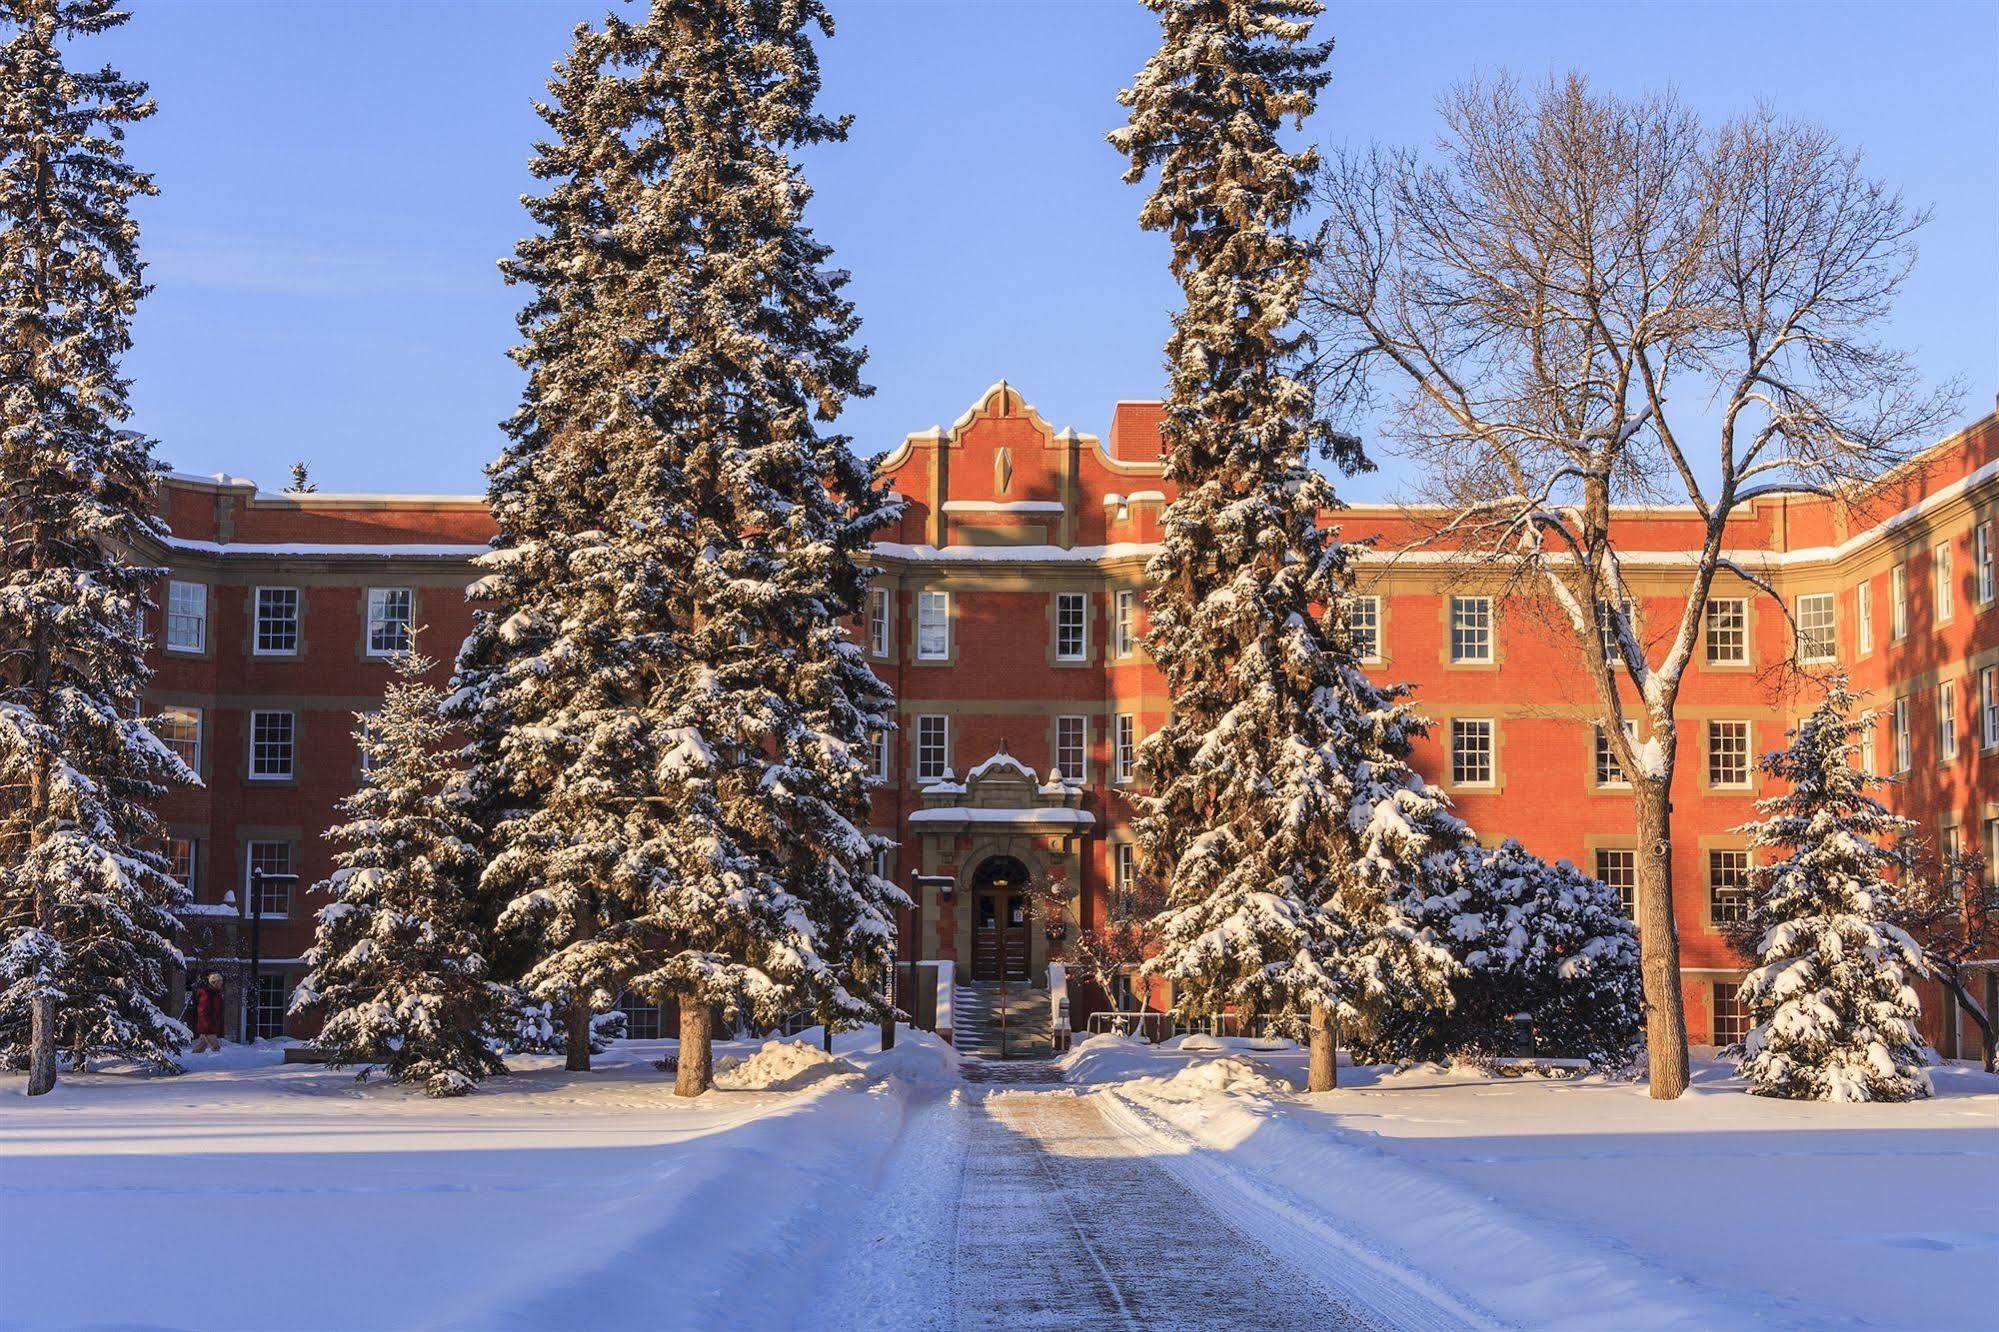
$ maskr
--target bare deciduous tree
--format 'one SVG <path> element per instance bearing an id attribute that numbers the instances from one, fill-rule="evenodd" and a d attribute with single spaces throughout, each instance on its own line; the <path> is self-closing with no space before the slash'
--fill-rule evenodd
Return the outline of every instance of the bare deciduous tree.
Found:
<path id="1" fill-rule="evenodd" d="M 1466 85 L 1443 102 L 1444 133 L 1433 159 L 1383 149 L 1329 153 L 1317 186 L 1327 221 L 1304 315 L 1318 343 L 1317 381 L 1332 406 L 1355 414 L 1381 409 L 1394 443 L 1423 467 L 1426 497 L 1440 507 L 1426 538 L 1534 580 L 1584 643 L 1617 650 L 1582 652 L 1605 731 L 1631 781 L 1639 834 L 1638 886 L 1653 1096 L 1669 1100 L 1685 1090 L 1689 1069 L 1669 868 L 1678 697 L 1718 574 L 1774 596 L 1764 572 L 1730 554 L 1728 522 L 1753 497 L 1788 492 L 1837 494 L 1903 460 L 1949 415 L 1955 391 L 1927 391 L 1909 359 L 1874 338 L 1914 260 L 1913 235 L 1925 219 L 1823 131 L 1762 112 L 1710 128 L 1669 95 L 1633 101 L 1600 94 L 1574 75 L 1530 95 L 1509 79 Z M 1705 532 L 1683 569 L 1684 601 L 1648 633 L 1612 516 L 1616 504 L 1663 498 L 1691 506 Z M 1626 731 L 1627 716 L 1647 722 L 1645 739 Z"/>
<path id="2" fill-rule="evenodd" d="M 1916 939 L 1935 979 L 1954 997 L 1958 1007 L 1980 1031 L 1982 1065 L 1987 1072 L 1999 1072 L 1999 1017 L 1989 1000 L 1981 1005 L 1971 989 L 1980 972 L 1990 975 L 1991 958 L 1999 944 L 1999 880 L 1978 856 L 1947 852 L 1902 885 L 1895 922 Z"/>

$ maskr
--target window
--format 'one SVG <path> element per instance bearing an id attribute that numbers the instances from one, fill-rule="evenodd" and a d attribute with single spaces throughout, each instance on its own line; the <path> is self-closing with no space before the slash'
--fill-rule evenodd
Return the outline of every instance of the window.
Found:
<path id="1" fill-rule="evenodd" d="M 259 973 L 257 977 L 257 992 L 253 1009 L 254 1035 L 256 1039 L 280 1039 L 285 1035 L 284 1026 L 289 998 L 283 975 Z"/>
<path id="2" fill-rule="evenodd" d="M 1614 666 L 1622 664 L 1623 657 L 1618 625 L 1618 609 L 1629 626 L 1633 613 L 1633 602 L 1625 599 L 1617 610 L 1607 604 L 1598 603 L 1597 612 L 1599 640 L 1606 664 Z"/>
<path id="3" fill-rule="evenodd" d="M 1492 608 L 1490 597 L 1451 597 L 1450 602 L 1450 660 L 1461 663 L 1490 663 L 1493 659 Z"/>
<path id="4" fill-rule="evenodd" d="M 1453 719 L 1450 725 L 1452 783 L 1462 785 L 1491 785 L 1494 780 L 1493 722 L 1481 719 Z"/>
<path id="5" fill-rule="evenodd" d="M 1636 884 L 1635 851 L 1630 849 L 1598 849 L 1595 854 L 1596 877 L 1606 885 L 1616 891 L 1623 910 L 1629 918 L 1635 919 L 1635 900 Z"/>
<path id="6" fill-rule="evenodd" d="M 1709 784 L 1714 787 L 1741 788 L 1750 785 L 1749 725 L 1748 721 L 1710 721 L 1707 727 Z"/>
<path id="7" fill-rule="evenodd" d="M 412 588 L 370 588 L 368 594 L 367 605 L 366 654 L 372 657 L 398 656 L 411 650 L 414 612 Z"/>
<path id="8" fill-rule="evenodd" d="M 663 1016 L 661 1006 L 647 1001 L 639 996 L 626 992 L 620 996 L 616 1009 L 626 1018 L 625 1037 L 631 1040 L 657 1040 L 663 1037 Z"/>
<path id="9" fill-rule="evenodd" d="M 195 890 L 198 854 L 196 840 L 187 838 L 171 837 L 167 842 L 168 873 L 191 898 Z"/>
<path id="10" fill-rule="evenodd" d="M 1059 661 L 1080 661 L 1086 658 L 1086 645 L 1087 601 L 1084 593 L 1058 593 L 1056 609 L 1056 656 Z"/>
<path id="11" fill-rule="evenodd" d="M 1800 596 L 1796 602 L 1797 625 L 1797 657 L 1802 664 L 1821 664 L 1833 662 L 1836 658 L 1836 644 L 1834 620 L 1834 596 L 1822 593 Z"/>
<path id="12" fill-rule="evenodd" d="M 295 588 L 256 588 L 254 595 L 254 626 L 253 655 L 295 655 L 299 648 L 300 591 Z"/>
<path id="13" fill-rule="evenodd" d="M 1871 717 L 1863 729 L 1859 753 L 1860 770 L 1871 777 L 1879 775 L 1875 741 L 1875 726 Z"/>
<path id="14" fill-rule="evenodd" d="M 1899 773 L 1908 771 L 1912 764 L 1909 703 L 1906 696 L 1893 700 L 1891 723 L 1894 757 L 1894 772 Z"/>
<path id="15" fill-rule="evenodd" d="M 1599 723 L 1592 726 L 1594 749 L 1594 781 L 1598 787 L 1624 787 L 1629 785 L 1629 778 L 1622 768 L 1605 727 Z M 1635 738 L 1635 722 L 1626 721 L 1624 725 L 1627 736 Z"/>
<path id="16" fill-rule="evenodd" d="M 1749 1014 L 1739 998 L 1739 986 L 1732 982 L 1716 982 L 1711 984 L 1712 1026 L 1712 1042 L 1718 1047 L 1741 1044 L 1750 1029 Z"/>
<path id="17" fill-rule="evenodd" d="M 1132 893 L 1136 885 L 1135 862 L 1135 844 L 1128 842 L 1114 844 L 1113 879 L 1114 892 L 1122 898 Z"/>
<path id="18" fill-rule="evenodd" d="M 949 770 L 948 717 L 941 715 L 924 715 L 917 718 L 918 760 L 918 779 L 922 781 L 942 781 Z"/>
<path id="19" fill-rule="evenodd" d="M 1939 624 L 1950 622 L 1954 616 L 1955 591 L 1953 569 L 1953 549 L 1948 543 L 1940 543 L 1932 550 L 1932 567 L 1934 587 L 1934 621 Z"/>
<path id="20" fill-rule="evenodd" d="M 1136 607 L 1137 593 L 1132 590 L 1121 590 L 1114 593 L 1114 654 L 1120 658 L 1132 655 L 1136 642 Z"/>
<path id="21" fill-rule="evenodd" d="M 1350 624 L 1354 650 L 1363 662 L 1378 662 L 1382 660 L 1379 599 L 1376 595 L 1353 597 Z"/>
<path id="22" fill-rule="evenodd" d="M 1747 636 L 1747 602 L 1740 598 L 1709 599 L 1706 605 L 1705 628 L 1706 662 L 1715 665 L 1744 665 L 1748 663 Z"/>
<path id="23" fill-rule="evenodd" d="M 1902 642 L 1908 635 L 1907 583 L 1905 567 L 1898 564 L 1890 570 L 1891 641 Z"/>
<path id="24" fill-rule="evenodd" d="M 918 593 L 918 632 L 917 655 L 921 660 L 945 660 L 950 655 L 950 631 L 949 594 L 942 591 L 926 590 Z"/>
<path id="25" fill-rule="evenodd" d="M 201 710 L 182 707 L 168 707 L 163 709 L 153 723 L 154 732 L 164 744 L 175 753 L 190 770 L 198 774 L 200 770 Z"/>
<path id="26" fill-rule="evenodd" d="M 868 600 L 867 625 L 869 648 L 872 655 L 883 658 L 889 654 L 891 645 L 890 628 L 890 592 L 886 589 L 870 589 Z"/>
<path id="27" fill-rule="evenodd" d="M 890 732 L 885 728 L 873 732 L 870 737 L 871 761 L 871 775 L 878 780 L 887 781 L 890 776 Z"/>
<path id="28" fill-rule="evenodd" d="M 1059 716 L 1056 722 L 1055 766 L 1066 781 L 1079 784 L 1087 779 L 1087 718 L 1082 716 Z"/>
<path id="29" fill-rule="evenodd" d="M 1114 781 L 1121 783 L 1132 781 L 1135 769 L 1136 736 L 1134 714 L 1117 714 L 1115 719 L 1114 748 Z"/>
<path id="30" fill-rule="evenodd" d="M 356 714 L 355 738 L 357 750 L 357 768 L 363 776 L 371 772 L 375 764 L 370 752 L 371 747 L 377 739 L 376 729 L 379 724 L 379 713 Z"/>
<path id="31" fill-rule="evenodd" d="M 1984 825 L 1985 859 L 1986 867 L 1985 874 L 1987 883 L 1992 883 L 1994 874 L 1999 874 L 1999 815 L 1985 818 Z"/>
<path id="32" fill-rule="evenodd" d="M 1986 748 L 1999 747 L 1999 666 L 1988 666 L 1981 671 L 1980 682 L 1981 743 Z M 1995 862 L 1995 871 L 1999 871 L 1999 862 Z"/>
<path id="33" fill-rule="evenodd" d="M 1857 652 L 1864 655 L 1873 650 L 1873 621 L 1871 583 L 1864 582 L 1855 589 Z"/>
<path id="34" fill-rule="evenodd" d="M 1973 540 L 1976 595 L 1979 603 L 1989 605 L 1999 598 L 1999 572 L 1995 572 L 1995 556 L 1992 537 L 1992 523 L 1983 523 L 1974 529 Z"/>
<path id="35" fill-rule="evenodd" d="M 1955 759 L 1958 753 L 1958 736 L 1955 724 L 1955 681 L 1947 680 L 1938 683 L 1936 699 L 1939 762 L 1948 762 Z"/>
<path id="36" fill-rule="evenodd" d="M 295 713 L 254 711 L 251 715 L 250 779 L 259 780 L 285 780 L 295 776 Z"/>
<path id="37" fill-rule="evenodd" d="M 1743 923 L 1747 918 L 1749 901 L 1748 852 L 1741 850 L 1710 850 L 1708 857 L 1708 875 L 1710 918 L 1715 925 Z"/>
<path id="38" fill-rule="evenodd" d="M 880 847 L 875 852 L 873 860 L 873 871 L 876 877 L 893 882 L 892 850 L 888 847 Z"/>
<path id="39" fill-rule="evenodd" d="M 205 650 L 207 588 L 204 584 L 174 581 L 169 582 L 166 624 L 166 648 L 171 651 L 200 653 Z"/>
<path id="40" fill-rule="evenodd" d="M 252 841 L 247 845 L 244 901 L 248 907 L 253 901 L 266 919 L 289 917 L 295 878 L 291 843 L 287 841 Z"/>

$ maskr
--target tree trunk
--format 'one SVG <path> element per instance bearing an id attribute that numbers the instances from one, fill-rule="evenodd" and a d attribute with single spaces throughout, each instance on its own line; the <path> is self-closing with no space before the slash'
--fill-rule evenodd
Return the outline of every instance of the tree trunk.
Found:
<path id="1" fill-rule="evenodd" d="M 566 1032 L 565 1045 L 566 1055 L 565 1068 L 572 1072 L 591 1071 L 592 1010 L 588 998 L 584 996 L 576 999 L 569 1006 L 565 1019 Z"/>
<path id="2" fill-rule="evenodd" d="M 830 1019 L 822 1024 L 822 1047 L 825 1053 L 829 1055 L 833 1054 L 833 1033 L 831 1028 Z"/>
<path id="3" fill-rule="evenodd" d="M 1672 902 L 1670 774 L 1663 780 L 1639 781 L 1634 796 L 1638 840 L 1636 913 L 1641 945 L 1641 970 L 1646 1011 L 1650 1095 L 1655 1099 L 1677 1099 L 1689 1085 L 1690 1073 L 1676 922 Z"/>
<path id="4" fill-rule="evenodd" d="M 1953 969 L 1939 972 L 1938 977 L 1949 996 L 1955 1000 L 1956 1012 L 1946 1012 L 1950 1027 L 1942 1034 L 1950 1045 L 1952 1057 L 1959 1055 L 1957 1026 L 1959 1013 L 1970 1017 L 1979 1030 L 1983 1069 L 1988 1072 L 1999 1072 L 1999 1049 L 1995 1049 L 1995 1034 L 1994 1015 L 1989 1009 L 1983 1009 L 1973 1000 L 1960 972 Z M 1988 996 L 1993 988 L 1988 981 Z"/>
<path id="5" fill-rule="evenodd" d="M 705 1004 L 689 995 L 680 1000 L 680 1028 L 675 1095 L 693 1098 L 704 1093 L 712 1083 L 712 1050 L 709 1011 Z"/>
<path id="6" fill-rule="evenodd" d="M 57 1082 L 56 1038 L 56 1006 L 54 996 L 45 992 L 34 997 L 31 1008 L 31 1053 L 27 1094 L 31 1096 L 45 1094 L 53 1090 Z M 44 885 L 37 885 L 35 892 L 35 919 L 37 927 L 47 933 L 53 934 L 54 920 L 53 893 Z M 34 783 L 38 798 L 43 786 L 39 780 Z"/>
<path id="7" fill-rule="evenodd" d="M 1335 1089 L 1338 1083 L 1337 1062 L 1337 1035 L 1336 1020 L 1331 1010 L 1326 1005 L 1316 1004 L 1311 1007 L 1309 1022 L 1309 1055 L 1308 1092 L 1321 1092 Z"/>
<path id="8" fill-rule="evenodd" d="M 880 1050 L 885 1051 L 893 1049 L 896 1041 L 896 1020 L 892 1014 L 881 1022 Z"/>

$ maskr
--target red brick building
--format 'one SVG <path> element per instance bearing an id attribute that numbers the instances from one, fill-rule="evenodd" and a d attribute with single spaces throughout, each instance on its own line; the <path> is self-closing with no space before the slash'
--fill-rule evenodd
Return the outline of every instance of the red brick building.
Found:
<path id="1" fill-rule="evenodd" d="M 874 822 L 900 842 L 890 870 L 951 879 L 952 891 L 926 888 L 905 937 L 916 957 L 955 959 L 963 975 L 1038 974 L 1061 947 L 1020 898 L 1026 876 L 1072 887 L 1072 922 L 1090 920 L 1130 858 L 1128 782 L 1133 748 L 1167 713 L 1163 681 L 1143 656 L 1143 573 L 1170 490 L 1161 473 L 1157 403 L 1119 403 L 1108 440 L 1047 424 L 1013 387 L 1001 382 L 952 425 L 911 435 L 882 465 L 907 507 L 875 547 L 880 575 L 858 637 L 898 699 L 900 730 L 882 746 Z M 192 953 L 234 971 L 252 867 L 267 869 L 266 890 L 264 1029 L 274 1031 L 317 905 L 305 890 L 329 871 L 333 803 L 359 779 L 352 715 L 377 705 L 391 655 L 416 625 L 430 654 L 449 659 L 470 625 L 462 593 L 492 525 L 478 498 L 263 494 L 251 482 L 174 475 L 164 489 L 172 546 L 152 555 L 172 570 L 148 625 L 155 649 L 154 703 L 207 786 L 171 795 L 163 811 L 200 912 Z M 1744 506 L 1731 551 L 1792 604 L 1814 665 L 1844 665 L 1883 713 L 1873 763 L 1902 777 L 1890 799 L 1936 842 L 1999 851 L 1999 421 L 1988 416 L 1849 502 L 1771 497 Z M 1365 563 L 1381 678 L 1411 682 L 1435 727 L 1417 760 L 1485 839 L 1512 837 L 1628 885 L 1634 816 L 1613 764 L 1601 761 L 1576 637 L 1527 589 L 1435 552 Z M 1742 965 L 1715 928 L 1740 906 L 1744 823 L 1761 788 L 1754 757 L 1777 744 L 1798 710 L 1788 622 L 1747 584 L 1723 577 L 1681 703 L 1683 747 L 1675 796 L 1675 879 L 1690 1032 L 1696 1043 L 1731 1037 L 1740 1018 L 1728 998 Z M 1668 633 L 1699 528 L 1692 512 L 1666 507 L 1624 511 L 1621 537 L 1646 627 Z M 1412 533 L 1408 514 L 1362 505 L 1337 515 L 1343 534 L 1395 548 Z M 1927 1023 L 1947 1053 L 1956 1021 L 1933 994 Z"/>

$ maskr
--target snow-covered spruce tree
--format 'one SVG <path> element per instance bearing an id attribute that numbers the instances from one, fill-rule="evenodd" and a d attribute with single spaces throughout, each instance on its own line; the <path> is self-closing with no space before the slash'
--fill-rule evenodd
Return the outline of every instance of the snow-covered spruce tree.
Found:
<path id="1" fill-rule="evenodd" d="M 1612 889 L 1565 861 L 1549 864 L 1510 838 L 1497 848 L 1470 846 L 1426 858 L 1420 889 L 1405 904 L 1410 917 L 1446 942 L 1460 967 L 1449 983 L 1454 1002 L 1449 1008 L 1394 1009 L 1383 1012 L 1356 1043 L 1358 1056 L 1373 1062 L 1486 1058 L 1513 1053 L 1515 1014 L 1531 1015 L 1537 1051 L 1612 1066 L 1626 1064 L 1639 1046 L 1642 1027 L 1642 984 L 1637 934 Z"/>
<path id="2" fill-rule="evenodd" d="M 505 1072 L 499 1049 L 508 990 L 491 980 L 483 951 L 474 828 L 451 789 L 455 779 L 447 725 L 439 714 L 440 693 L 421 679 L 435 663 L 411 652 L 397 659 L 382 707 L 355 732 L 367 769 L 361 788 L 340 805 L 349 821 L 327 834 L 341 846 L 332 877 L 319 888 L 334 899 L 319 912 L 315 943 L 304 958 L 310 970 L 293 997 L 293 1011 L 323 1013 L 325 1023 L 314 1043 L 333 1066 L 379 1063 L 391 1077 L 438 1097 L 465 1094 L 485 1077 Z"/>
<path id="3" fill-rule="evenodd" d="M 1162 548 L 1149 567 L 1152 621 L 1146 645 L 1168 681 L 1174 713 L 1139 756 L 1153 793 L 1142 800 L 1136 828 L 1145 869 L 1168 885 L 1149 974 L 1171 978 L 1180 1010 L 1270 1020 L 1293 1030 L 1310 1014 L 1312 1090 L 1335 1084 L 1334 1019 L 1388 1003 L 1448 1003 L 1450 955 L 1399 912 L 1398 889 L 1424 854 L 1462 839 L 1464 829 L 1406 763 L 1411 737 L 1422 729 L 1400 689 L 1378 689 L 1363 676 L 1347 626 L 1356 550 L 1319 526 L 1320 513 L 1339 507 L 1332 485 L 1309 465 L 1316 449 L 1350 468 L 1366 466 L 1358 444 L 1313 417 L 1311 392 L 1294 377 L 1299 342 L 1291 331 L 1311 257 L 1290 227 L 1318 160 L 1313 151 L 1287 152 L 1278 139 L 1283 120 L 1303 121 L 1327 77 L 1321 68 L 1331 44 L 1309 41 L 1314 0 L 1146 0 L 1162 22 L 1163 44 L 1120 98 L 1131 116 L 1109 139 L 1128 158 L 1127 183 L 1159 173 L 1140 225 L 1171 237 L 1172 269 L 1185 295 L 1166 349 L 1170 384 L 1163 427 L 1167 474 L 1178 488 L 1162 519 Z"/>
<path id="4" fill-rule="evenodd" d="M 1851 760 L 1871 716 L 1853 717 L 1854 699 L 1842 677 L 1830 683 L 1824 701 L 1793 730 L 1789 748 L 1764 756 L 1761 769 L 1790 787 L 1785 794 L 1758 801 L 1764 818 L 1747 826 L 1751 847 L 1778 855 L 1751 868 L 1752 903 L 1745 933 L 1758 963 L 1743 980 L 1739 994 L 1753 1025 L 1737 1051 L 1739 1068 L 1756 1094 L 1829 1101 L 1910 1100 L 1931 1091 L 1917 1020 L 1921 1009 L 1909 977 L 1927 973 L 1920 946 L 1895 923 L 1897 889 L 1889 877 L 1910 871 L 1906 852 L 1883 841 L 1912 833 L 1914 822 L 1891 813 L 1867 791 L 1879 780 L 1858 770 Z"/>
<path id="5" fill-rule="evenodd" d="M 820 430 L 862 386 L 846 281 L 801 219 L 810 192 L 787 149 L 844 138 L 845 124 L 812 111 L 820 80 L 810 29 L 832 29 L 819 3 L 659 0 L 642 19 L 580 29 L 540 111 L 552 132 L 532 164 L 549 191 L 525 202 L 539 230 L 502 266 L 510 281 L 532 288 L 516 356 L 530 380 L 489 492 L 501 532 L 474 594 L 490 602 L 465 650 L 452 710 L 475 725 L 473 790 L 493 815 L 486 885 L 509 896 L 500 924 L 532 934 L 541 956 L 525 978 L 538 994 L 572 996 L 571 1029 L 622 988 L 680 1005 L 679 1092 L 699 1095 L 711 1078 L 709 1011 L 747 1008 L 765 1021 L 804 1005 L 862 1020 L 878 1017 L 899 889 L 871 873 L 880 840 L 866 834 L 868 733 L 889 723 L 889 698 L 841 627 L 863 599 L 865 544 L 890 511 L 842 436 Z"/>
<path id="6" fill-rule="evenodd" d="M 156 190 L 123 156 L 124 127 L 153 113 L 145 88 L 108 68 L 83 73 L 65 67 L 65 47 L 123 21 L 106 0 L 0 0 L 0 471 L 0 1062 L 28 1069 L 30 1095 L 53 1089 L 59 1055 L 75 1066 L 109 1053 L 170 1068 L 188 1033 L 157 1006 L 180 959 L 173 941 L 182 889 L 169 875 L 149 803 L 170 783 L 196 780 L 137 715 L 147 673 L 135 622 L 157 570 L 135 566 L 120 552 L 165 532 L 151 510 L 158 469 L 148 440 L 125 429 L 127 382 L 118 372 L 137 302 L 145 291 L 130 200 Z"/>

